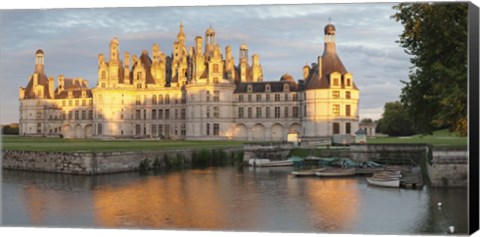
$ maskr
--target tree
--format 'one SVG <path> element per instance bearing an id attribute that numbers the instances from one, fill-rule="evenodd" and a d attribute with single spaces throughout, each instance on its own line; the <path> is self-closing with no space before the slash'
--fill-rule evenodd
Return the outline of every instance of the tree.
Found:
<path id="1" fill-rule="evenodd" d="M 382 114 L 382 118 L 378 121 L 377 130 L 382 133 L 387 134 L 390 136 L 408 136 L 414 134 L 414 130 L 412 127 L 412 122 L 408 116 L 405 112 L 405 108 L 403 106 L 398 100 L 394 102 L 387 102 L 384 106 L 384 113 Z"/>
<path id="2" fill-rule="evenodd" d="M 17 123 L 11 123 L 13 124 L 5 125 L 1 125 L 1 130 L 0 128 L 1 134 L 8 135 L 18 135 L 19 133 L 19 127 Z"/>
<path id="3" fill-rule="evenodd" d="M 373 120 L 370 118 L 366 118 L 362 119 L 360 123 L 362 124 L 366 124 L 373 123 Z"/>
<path id="4" fill-rule="evenodd" d="M 393 7 L 399 11 L 391 17 L 405 26 L 398 42 L 404 49 L 407 54 L 412 55 L 411 62 L 413 66 L 410 71 L 408 82 L 402 81 L 405 85 L 400 96 L 401 101 L 414 125 L 415 129 L 425 134 L 429 133 L 438 128 L 447 126 L 452 131 L 464 136 L 467 134 L 467 22 L 468 3 L 402 3 Z"/>

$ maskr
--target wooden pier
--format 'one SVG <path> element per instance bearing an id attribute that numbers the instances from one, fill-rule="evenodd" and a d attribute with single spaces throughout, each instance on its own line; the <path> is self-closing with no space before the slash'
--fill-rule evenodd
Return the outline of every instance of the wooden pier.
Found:
<path id="1" fill-rule="evenodd" d="M 401 172 L 402 176 L 400 180 L 400 187 L 404 188 L 421 189 L 423 186 L 423 180 L 421 174 L 416 172 L 407 171 L 403 171 Z"/>

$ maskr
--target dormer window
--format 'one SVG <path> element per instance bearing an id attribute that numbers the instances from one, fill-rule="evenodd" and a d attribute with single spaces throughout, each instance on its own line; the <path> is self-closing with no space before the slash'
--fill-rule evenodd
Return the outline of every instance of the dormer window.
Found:
<path id="1" fill-rule="evenodd" d="M 289 85 L 285 83 L 284 86 L 283 91 L 284 91 L 288 92 L 289 90 Z"/>
<path id="2" fill-rule="evenodd" d="M 338 86 L 339 84 L 338 80 L 339 82 L 338 78 L 334 78 L 333 81 L 333 86 Z"/>
<path id="3" fill-rule="evenodd" d="M 251 84 L 249 84 L 247 88 L 247 92 L 252 92 L 253 90 L 253 88 Z"/>
<path id="4" fill-rule="evenodd" d="M 73 95 L 72 91 L 69 91 L 68 94 L 68 98 L 72 98 L 73 96 Z"/>
<path id="5" fill-rule="evenodd" d="M 350 87 L 351 85 L 351 80 L 348 78 L 346 81 L 346 86 Z"/>
<path id="6" fill-rule="evenodd" d="M 271 91 L 271 87 L 270 84 L 267 84 L 265 90 L 266 92 L 270 92 Z"/>

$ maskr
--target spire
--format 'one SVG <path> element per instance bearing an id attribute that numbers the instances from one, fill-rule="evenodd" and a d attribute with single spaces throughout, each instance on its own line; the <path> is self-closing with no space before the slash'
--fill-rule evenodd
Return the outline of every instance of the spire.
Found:
<path id="1" fill-rule="evenodd" d="M 324 29 L 324 36 L 325 48 L 325 52 L 330 52 L 335 53 L 335 41 L 336 29 L 334 25 L 330 23 L 326 25 Z M 329 19 L 329 23 L 331 21 L 330 17 Z"/>
<path id="2" fill-rule="evenodd" d="M 184 32 L 183 29 L 183 24 L 184 23 L 180 22 L 180 30 L 177 36 L 177 39 L 182 42 L 184 42 L 186 37 Z"/>
<path id="3" fill-rule="evenodd" d="M 35 54 L 35 72 L 43 72 L 44 66 L 44 53 L 42 49 L 38 49 Z"/>

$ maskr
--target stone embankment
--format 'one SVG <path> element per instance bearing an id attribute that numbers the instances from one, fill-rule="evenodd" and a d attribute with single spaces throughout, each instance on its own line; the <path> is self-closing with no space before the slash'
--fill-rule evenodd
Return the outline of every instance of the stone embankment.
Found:
<path id="1" fill-rule="evenodd" d="M 45 152 L 23 151 L 2 151 L 2 168 L 25 170 L 88 175 L 131 171 L 139 170 L 142 161 L 147 161 L 151 164 L 155 162 L 163 168 L 172 164 L 192 164 L 192 157 L 202 149 L 173 149 L 171 150 L 131 152 Z M 334 151 L 334 149 L 321 151 L 322 156 L 332 155 L 342 157 L 349 157 L 356 161 L 362 161 L 371 160 L 389 164 L 421 166 L 424 178 L 429 179 L 431 187 L 468 187 L 468 153 L 467 149 L 445 148 L 433 148 L 424 144 L 365 144 L 363 145 L 351 145 L 350 150 Z M 242 148 L 226 148 L 221 151 L 232 156 L 237 153 L 243 152 L 243 162 L 251 158 L 267 158 L 273 160 L 280 160 L 285 159 L 293 147 L 291 143 L 270 143 L 268 144 L 247 144 Z M 213 148 L 209 150 L 220 150 Z"/>
<path id="2" fill-rule="evenodd" d="M 438 187 L 467 187 L 468 183 L 468 151 L 461 149 L 454 149 L 451 148 L 447 149 L 432 149 L 432 158 L 428 165 L 428 172 L 431 183 L 431 186 Z"/>
<path id="3" fill-rule="evenodd" d="M 2 168 L 12 169 L 50 172 L 89 175 L 133 171 L 139 170 L 141 161 L 147 161 L 151 164 L 158 160 L 160 166 L 164 167 L 172 163 L 192 163 L 192 157 L 194 153 L 199 153 L 203 149 L 177 149 L 173 150 L 151 151 L 129 152 L 49 152 L 27 151 L 18 151 L 2 150 Z M 222 151 L 232 156 L 237 152 L 241 152 L 243 148 L 223 148 Z M 219 149 L 212 148 L 211 151 Z"/>

